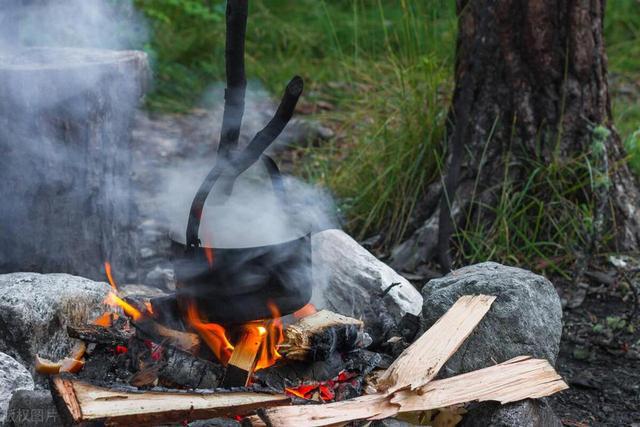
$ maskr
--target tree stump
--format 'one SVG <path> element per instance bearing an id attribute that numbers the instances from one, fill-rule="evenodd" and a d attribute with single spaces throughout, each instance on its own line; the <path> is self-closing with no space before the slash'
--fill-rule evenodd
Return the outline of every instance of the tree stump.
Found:
<path id="1" fill-rule="evenodd" d="M 11 52 L 0 59 L 0 273 L 22 271 L 71 273 L 95 279 L 104 279 L 103 262 L 108 260 L 122 271 L 132 266 L 133 259 L 131 221 L 134 209 L 130 195 L 131 158 L 130 133 L 135 109 L 148 81 L 148 61 L 143 52 L 61 48 L 31 48 Z"/>

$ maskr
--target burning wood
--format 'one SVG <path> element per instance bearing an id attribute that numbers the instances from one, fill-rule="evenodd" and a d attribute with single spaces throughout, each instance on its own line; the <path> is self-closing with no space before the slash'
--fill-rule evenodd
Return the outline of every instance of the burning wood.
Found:
<path id="1" fill-rule="evenodd" d="M 63 372 L 77 373 L 83 368 L 84 362 L 82 359 L 86 351 L 87 346 L 84 342 L 80 341 L 75 347 L 70 357 L 65 357 L 62 361 L 54 362 L 36 355 L 35 360 L 35 371 L 40 374 L 49 375 L 57 374 Z"/>
<path id="2" fill-rule="evenodd" d="M 260 349 L 264 344 L 267 332 L 264 326 L 259 325 L 255 326 L 250 326 L 246 327 L 239 341 L 234 348 L 233 352 L 229 360 L 223 382 L 223 387 L 227 388 L 245 386 L 249 385 L 250 377 L 256 366 Z"/>
<path id="3" fill-rule="evenodd" d="M 350 350 L 356 347 L 358 342 L 363 340 L 363 322 L 359 320 L 331 312 L 327 310 L 322 310 L 303 318 L 296 323 L 287 327 L 284 333 L 284 341 L 278 348 L 283 357 L 292 360 L 324 360 L 332 351 Z"/>

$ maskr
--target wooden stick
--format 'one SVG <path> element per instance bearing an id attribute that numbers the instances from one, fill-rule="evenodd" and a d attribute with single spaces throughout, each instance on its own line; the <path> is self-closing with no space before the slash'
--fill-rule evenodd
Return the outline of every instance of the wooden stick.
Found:
<path id="1" fill-rule="evenodd" d="M 249 392 L 208 393 L 180 392 L 146 392 L 140 393 L 107 389 L 72 379 L 57 377 L 53 379 L 52 392 L 56 400 L 64 402 L 64 405 L 58 405 L 58 410 L 63 409 L 74 423 L 92 422 L 101 421 L 109 425 L 135 426 L 158 425 L 193 420 L 245 414 L 259 408 L 285 404 L 290 401 L 286 395 Z"/>
<path id="2" fill-rule="evenodd" d="M 324 426 L 348 422 L 360 419 L 380 419 L 390 417 L 403 412 L 422 411 L 475 401 L 486 401 L 491 400 L 506 403 L 529 398 L 538 398 L 550 395 L 568 388 L 547 361 L 528 357 L 518 357 L 498 365 L 443 380 L 432 381 L 419 391 L 402 390 L 392 394 L 379 393 L 339 402 L 321 405 L 297 405 L 272 408 L 265 411 L 267 418 L 275 425 L 284 427 L 305 425 L 305 427 Z M 255 418 L 251 420 L 260 425 Z"/>
<path id="3" fill-rule="evenodd" d="M 378 389 L 390 393 L 406 388 L 414 390 L 427 384 L 439 371 L 444 364 L 462 344 L 488 311 L 496 297 L 483 295 L 472 296 L 467 295 L 462 297 L 426 332 L 402 353 L 381 376 L 378 383 Z"/>
<path id="4" fill-rule="evenodd" d="M 222 386 L 226 388 L 247 386 L 256 364 L 259 350 L 265 339 L 266 333 L 260 333 L 258 329 L 250 326 L 245 329 L 240 340 L 235 346 L 227 367 Z"/>

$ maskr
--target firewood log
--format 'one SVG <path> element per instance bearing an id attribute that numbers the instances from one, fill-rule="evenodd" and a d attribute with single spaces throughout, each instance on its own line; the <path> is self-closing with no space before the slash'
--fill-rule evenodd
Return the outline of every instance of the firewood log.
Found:
<path id="1" fill-rule="evenodd" d="M 67 424 L 73 424 L 101 422 L 113 426 L 150 426 L 227 416 L 232 416 L 246 414 L 259 408 L 265 408 L 275 405 L 287 404 L 290 400 L 286 395 L 244 391 L 232 392 L 211 392 L 152 391 L 138 392 L 123 390 L 113 390 L 68 378 L 56 377 L 52 381 L 51 390 L 59 412 Z"/>
<path id="2" fill-rule="evenodd" d="M 285 338 L 282 344 L 278 347 L 279 351 L 286 359 L 304 361 L 326 360 L 333 352 L 348 351 L 358 347 L 364 338 L 363 325 L 362 321 L 325 310 L 322 310 L 303 318 L 296 323 L 287 327 L 284 331 Z"/>

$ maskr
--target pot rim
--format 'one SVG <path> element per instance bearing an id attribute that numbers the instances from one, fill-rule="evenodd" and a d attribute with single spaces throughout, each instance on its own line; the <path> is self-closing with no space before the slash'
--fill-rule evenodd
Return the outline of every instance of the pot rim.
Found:
<path id="1" fill-rule="evenodd" d="M 224 247 L 209 246 L 201 245 L 196 249 L 210 249 L 214 251 L 219 250 L 262 250 L 271 248 L 277 246 L 282 246 L 303 240 L 310 239 L 312 232 L 310 231 L 292 239 L 276 242 L 264 245 L 254 246 L 246 246 Z M 186 248 L 187 244 L 181 241 L 187 239 L 178 239 L 175 232 L 170 232 L 169 237 L 172 242 L 173 243 Z"/>

